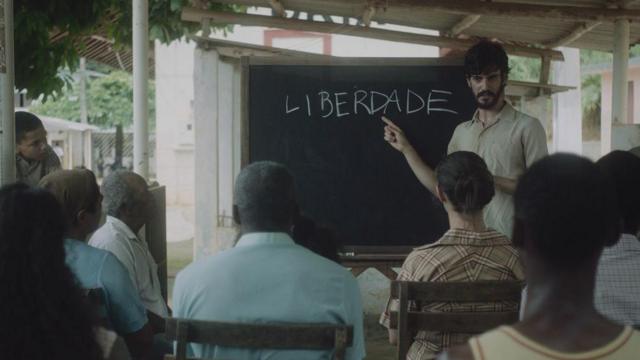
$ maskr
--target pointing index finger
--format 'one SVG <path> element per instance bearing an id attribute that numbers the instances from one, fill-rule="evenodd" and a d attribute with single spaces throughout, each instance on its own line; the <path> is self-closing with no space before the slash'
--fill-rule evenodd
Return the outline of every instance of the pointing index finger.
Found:
<path id="1" fill-rule="evenodd" d="M 402 130 L 389 119 L 385 116 L 381 116 L 381 120 L 384 122 L 394 130 L 396 131 L 400 131 Z"/>

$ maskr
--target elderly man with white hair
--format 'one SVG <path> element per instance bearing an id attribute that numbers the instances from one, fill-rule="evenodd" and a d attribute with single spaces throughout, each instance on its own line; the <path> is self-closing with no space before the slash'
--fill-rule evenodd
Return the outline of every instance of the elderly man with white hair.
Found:
<path id="1" fill-rule="evenodd" d="M 132 172 L 119 170 L 112 173 L 104 179 L 102 184 L 103 204 L 107 222 L 92 235 L 89 244 L 95 247 L 107 250 L 114 254 L 126 268 L 132 281 L 138 292 L 156 332 L 162 332 L 164 323 L 161 318 L 168 316 L 168 308 L 161 294 L 161 289 L 157 273 L 157 265 L 150 252 L 146 241 L 136 235 L 144 225 L 150 210 L 151 198 L 146 181 L 140 176 Z"/>

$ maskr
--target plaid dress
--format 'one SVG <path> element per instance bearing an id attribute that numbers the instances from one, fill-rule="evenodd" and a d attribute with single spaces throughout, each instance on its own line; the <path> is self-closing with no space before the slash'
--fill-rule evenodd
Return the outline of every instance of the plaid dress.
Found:
<path id="1" fill-rule="evenodd" d="M 469 282 L 485 280 L 520 280 L 524 278 L 523 268 L 517 251 L 505 236 L 493 230 L 478 232 L 459 229 L 450 229 L 437 242 L 414 249 L 405 260 L 397 279 L 404 281 L 453 282 Z M 416 335 L 407 355 L 407 360 L 432 359 L 440 352 L 452 346 L 465 343 L 473 334 L 431 332 L 422 331 Z M 409 304 L 412 311 L 420 307 L 423 311 L 438 312 L 480 312 L 513 311 L 518 309 L 518 304 L 514 302 L 472 303 L 450 303 Z M 389 311 L 398 309 L 398 301 L 389 299 L 385 310 L 380 319 L 382 325 L 389 328 Z"/>

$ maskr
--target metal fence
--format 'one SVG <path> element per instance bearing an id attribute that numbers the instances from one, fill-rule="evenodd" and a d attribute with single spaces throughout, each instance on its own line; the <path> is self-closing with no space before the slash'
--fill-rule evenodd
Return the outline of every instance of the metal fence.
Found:
<path id="1" fill-rule="evenodd" d="M 92 136 L 92 148 L 93 170 L 98 178 L 106 176 L 109 172 L 121 167 L 129 170 L 133 170 L 133 132 L 125 130 L 123 133 L 121 164 L 117 165 L 116 146 L 116 129 L 104 130 L 93 131 Z M 155 147 L 156 147 L 155 133 L 149 134 L 149 178 L 155 178 L 156 174 Z"/>

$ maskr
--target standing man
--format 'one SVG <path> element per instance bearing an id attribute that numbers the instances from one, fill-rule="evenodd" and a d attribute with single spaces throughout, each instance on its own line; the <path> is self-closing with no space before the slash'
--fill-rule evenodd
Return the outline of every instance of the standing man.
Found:
<path id="1" fill-rule="evenodd" d="M 31 113 L 23 111 L 17 111 L 15 115 L 16 166 L 16 176 L 18 182 L 22 182 L 30 186 L 35 186 L 44 176 L 61 168 L 60 160 L 54 151 L 47 143 L 47 133 L 41 120 L 35 115 Z"/>
<path id="2" fill-rule="evenodd" d="M 465 77 L 475 99 L 478 108 L 472 119 L 457 126 L 449 143 L 448 152 L 465 151 L 475 152 L 483 158 L 494 177 L 496 193 L 490 204 L 486 208 L 484 214 L 486 224 L 511 238 L 514 211 L 512 197 L 519 176 L 537 160 L 547 155 L 546 133 L 538 120 L 518 111 L 504 99 L 509 70 L 507 55 L 501 45 L 483 39 L 468 50 L 464 58 Z M 386 124 L 384 138 L 391 146 L 403 154 L 412 170 L 422 184 L 435 195 L 436 180 L 434 171 L 422 160 L 401 129 L 388 119 L 383 117 Z"/>
<path id="3" fill-rule="evenodd" d="M 129 171 L 120 170 L 112 173 L 105 178 L 102 184 L 103 206 L 107 214 L 106 223 L 92 235 L 89 244 L 95 247 L 110 251 L 125 267 L 146 309 L 151 323 L 156 333 L 163 332 L 164 328 L 163 318 L 168 316 L 168 308 L 161 294 L 161 289 L 157 272 L 157 265 L 150 252 L 146 240 L 138 238 L 137 234 L 145 223 L 151 208 L 151 195 L 148 190 L 146 181 L 139 175 Z"/>

